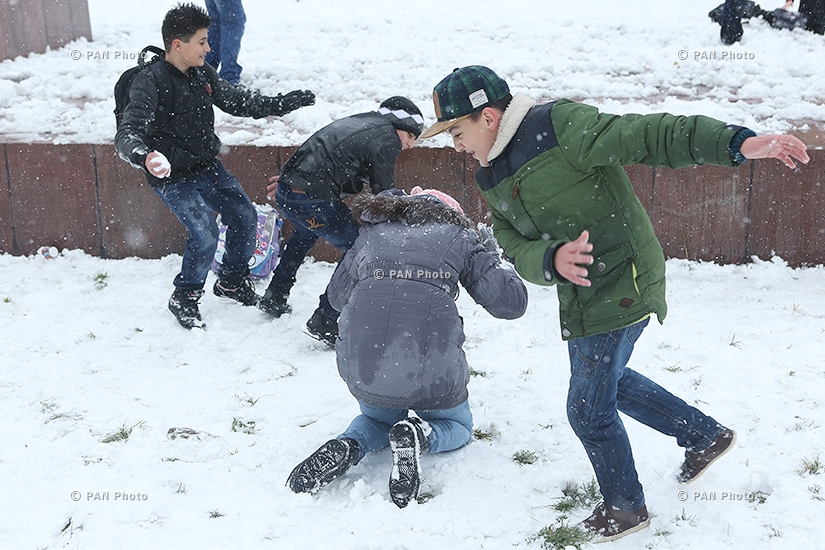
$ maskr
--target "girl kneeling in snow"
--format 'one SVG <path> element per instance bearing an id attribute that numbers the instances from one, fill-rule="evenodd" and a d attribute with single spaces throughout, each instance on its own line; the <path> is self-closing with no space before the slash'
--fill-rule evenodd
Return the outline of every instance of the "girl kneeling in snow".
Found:
<path id="1" fill-rule="evenodd" d="M 468 402 L 469 369 L 462 346 L 465 339 L 462 320 L 455 305 L 459 282 L 476 302 L 497 318 L 514 319 L 523 315 L 527 304 L 527 290 L 515 271 L 500 264 L 497 246 L 491 234 L 484 234 L 485 244 L 454 198 L 439 191 L 414 188 L 411 196 L 394 189 L 358 199 L 352 210 L 362 224 L 357 241 L 340 262 L 327 288 L 330 303 L 341 312 L 336 350 L 338 371 L 359 403 L 361 412 L 341 435 L 325 443 L 291 472 L 287 484 L 295 492 L 313 492 L 340 476 L 369 453 L 390 446 L 394 463 L 388 486 L 393 503 L 402 508 L 418 496 L 420 481 L 420 454 L 454 450 L 468 443 L 472 435 L 472 417 Z"/>

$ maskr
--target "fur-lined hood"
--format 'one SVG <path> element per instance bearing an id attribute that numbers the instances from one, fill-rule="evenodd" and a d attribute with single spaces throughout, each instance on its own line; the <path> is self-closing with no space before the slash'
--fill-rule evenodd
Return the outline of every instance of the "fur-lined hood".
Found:
<path id="1" fill-rule="evenodd" d="M 412 226 L 419 226 L 429 223 L 452 224 L 471 229 L 475 226 L 469 218 L 448 206 L 435 197 L 424 193 L 412 196 L 399 189 L 391 189 L 375 195 L 367 194 L 357 198 L 353 203 L 352 210 L 355 217 L 363 223 L 374 224 L 389 222 L 399 222 Z"/>
<path id="2" fill-rule="evenodd" d="M 518 92 L 513 97 L 509 105 L 502 115 L 498 132 L 497 137 L 488 155 L 488 161 L 492 161 L 501 154 L 515 135 L 528 112 L 536 105 L 535 101 L 524 93 Z"/>

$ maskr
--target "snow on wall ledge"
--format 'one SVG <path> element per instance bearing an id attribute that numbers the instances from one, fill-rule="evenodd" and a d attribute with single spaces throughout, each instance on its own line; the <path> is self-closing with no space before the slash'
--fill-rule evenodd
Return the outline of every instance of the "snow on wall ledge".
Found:
<path id="1" fill-rule="evenodd" d="M 778 254 L 793 267 L 825 264 L 825 251 L 819 244 L 825 236 L 825 192 L 825 150 L 811 150 L 811 162 L 792 171 L 774 160 L 750 161 L 735 169 L 701 165 L 679 170 L 634 165 L 626 168 L 639 198 L 649 213 L 667 257 L 732 264 L 747 262 L 753 255 L 765 259 Z M 42 246 L 76 249 L 104 258 L 156 258 L 183 251 L 186 231 L 148 186 L 143 175 L 120 159 L 111 145 L 71 144 L 66 145 L 1 143 L 4 162 L 0 185 L 9 192 L 0 194 L 0 252 L 27 256 Z M 440 189 L 454 196 L 475 221 L 485 221 L 488 209 L 474 186 L 475 160 L 448 148 L 416 147 L 401 154 L 396 169 L 396 185 L 409 191 L 415 185 Z M 241 182 L 254 203 L 265 204 L 267 179 L 276 173 L 296 147 L 226 146 L 220 159 Z M 337 260 L 337 249 L 320 241 L 311 253 L 317 260 Z M 292 229 L 285 223 L 285 234 Z"/>

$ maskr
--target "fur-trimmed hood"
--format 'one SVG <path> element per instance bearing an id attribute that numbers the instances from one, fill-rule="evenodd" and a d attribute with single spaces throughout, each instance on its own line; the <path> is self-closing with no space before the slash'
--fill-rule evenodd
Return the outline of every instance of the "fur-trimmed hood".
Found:
<path id="1" fill-rule="evenodd" d="M 403 190 L 391 189 L 375 195 L 367 194 L 355 199 L 352 206 L 352 212 L 362 223 L 375 224 L 390 222 L 399 222 L 412 226 L 418 226 L 430 223 L 453 224 L 470 229 L 474 227 L 473 222 L 466 216 L 451 208 L 434 196 L 423 193 L 412 196 L 406 194 Z"/>

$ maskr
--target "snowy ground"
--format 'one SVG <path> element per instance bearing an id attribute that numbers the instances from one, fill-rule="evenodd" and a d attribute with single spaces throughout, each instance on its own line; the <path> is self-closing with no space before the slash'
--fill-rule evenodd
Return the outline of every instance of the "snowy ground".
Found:
<path id="1" fill-rule="evenodd" d="M 758 19 L 745 26 L 743 43 L 724 48 L 719 41 L 719 27 L 706 16 L 721 0 L 624 1 L 596 0 L 573 4 L 556 0 L 477 0 L 471 3 L 417 0 L 394 6 L 378 0 L 245 0 L 248 21 L 240 58 L 243 82 L 271 94 L 301 88 L 315 91 L 318 104 L 278 119 L 254 121 L 219 114 L 220 135 L 227 144 L 296 145 L 321 126 L 342 116 L 376 108 L 379 102 L 391 95 L 407 95 L 419 105 L 430 123 L 434 120 L 431 93 L 433 86 L 456 66 L 486 64 L 509 80 L 511 87 L 543 101 L 563 97 L 588 101 L 611 113 L 668 111 L 677 114 L 705 114 L 751 127 L 758 132 L 785 131 L 825 120 L 825 74 L 822 70 L 823 37 L 803 31 L 778 31 Z M 109 143 L 115 133 L 112 90 L 118 75 L 135 62 L 129 58 L 150 42 L 161 46 L 160 24 L 171 0 L 151 0 L 115 7 L 107 0 L 89 0 L 94 41 L 79 40 L 57 51 L 0 62 L 0 139 L 65 143 Z M 445 136 L 426 142 L 431 146 L 448 145 Z M 767 10 L 781 6 L 781 0 L 762 4 Z"/>
<path id="2" fill-rule="evenodd" d="M 475 441 L 456 452 L 423 457 L 423 490 L 433 498 L 399 511 L 388 498 L 389 451 L 378 452 L 314 496 L 292 494 L 284 485 L 290 469 L 322 443 L 342 431 L 358 408 L 337 374 L 333 353 L 301 331 L 332 271 L 330 263 L 304 265 L 293 296 L 294 314 L 272 322 L 259 312 L 207 294 L 202 305 L 207 331 L 185 332 L 164 308 L 180 258 L 103 260 L 65 249 L 58 258 L 0 256 L 0 358 L 0 427 L 1 547 L 18 549 L 277 548 L 290 549 L 541 548 L 528 540 L 544 526 L 555 525 L 561 514 L 554 509 L 567 483 L 588 483 L 594 474 L 564 415 L 568 358 L 559 334 L 555 290 L 529 286 L 530 305 L 524 318 L 509 322 L 494 320 L 462 293 L 458 303 L 466 323 L 468 359 L 477 373 L 469 384 L 476 428 L 494 438 Z M 675 442 L 632 421 L 626 421 L 653 521 L 649 530 L 605 546 L 620 549 L 755 548 L 825 548 L 825 475 L 822 471 L 825 377 L 825 268 L 791 270 L 778 260 L 739 267 L 668 261 L 670 314 L 664 327 L 652 322 L 641 339 L 631 365 L 739 432 L 739 445 L 693 485 L 681 486 L 673 479 L 683 456 Z M 170 439 L 169 428 L 191 428 L 201 433 L 200 440 Z M 536 454 L 535 464 L 519 465 L 512 457 L 523 450 Z M 569 513 L 570 521 L 582 519 L 589 511 L 580 507 Z M 132 429 L 127 439 L 106 443 L 108 437 Z M 806 464 L 819 466 L 816 474 L 802 472 Z"/>
<path id="3" fill-rule="evenodd" d="M 58 258 L 0 256 L 0 488 L 0 547 L 13 549 L 246 548 L 309 549 L 540 548 L 531 538 L 562 516 L 555 508 L 567 483 L 588 483 L 594 474 L 564 415 L 568 358 L 559 334 L 555 290 L 530 286 L 530 307 L 522 320 L 495 321 L 463 294 L 458 303 L 466 322 L 467 354 L 474 371 L 470 399 L 481 438 L 455 453 L 424 456 L 424 490 L 433 498 L 399 511 L 388 497 L 389 452 L 377 453 L 315 496 L 293 495 L 283 486 L 290 469 L 323 442 L 343 430 L 358 408 L 335 370 L 334 354 L 302 332 L 333 267 L 326 263 L 305 264 L 291 299 L 295 313 L 277 321 L 208 294 L 201 304 L 209 329 L 191 333 L 179 328 L 165 305 L 181 258 L 103 260 L 65 249 Z M 558 2 L 415 2 L 393 5 L 375 0 L 245 0 L 249 21 L 241 60 L 244 81 L 269 93 L 307 87 L 318 93 L 318 104 L 283 118 L 256 122 L 220 115 L 221 137 L 229 144 L 294 145 L 332 119 L 376 107 L 387 95 L 404 94 L 415 100 L 432 123 L 431 88 L 454 66 L 486 63 L 510 80 L 512 87 L 544 100 L 563 96 L 590 101 L 610 111 L 704 113 L 764 131 L 787 131 L 801 121 L 825 121 L 822 37 L 802 32 L 779 32 L 757 21 L 747 27 L 743 44 L 725 49 L 706 14 L 718 1 Z M 673 441 L 629 420 L 627 424 L 652 517 L 650 529 L 604 547 L 618 549 L 761 548 L 825 549 L 825 448 L 822 427 L 825 422 L 825 268 L 791 270 L 779 259 L 739 267 L 668 261 L 670 314 L 664 327 L 651 322 L 630 364 L 740 433 L 737 447 L 694 484 L 683 488 L 673 479 L 683 455 Z M 103 0 L 89 0 L 94 42 L 79 41 L 58 51 L 0 62 L 0 140 L 105 143 L 114 135 L 111 92 L 116 77 L 132 63 L 122 55 L 160 41 L 158 24 L 172 2 L 153 0 L 115 8 Z M 173 427 L 198 430 L 189 440 L 168 435 Z M 536 463 L 520 465 L 512 458 L 523 451 L 536 454 Z M 570 522 L 584 518 L 590 510 L 579 507 L 568 514 Z"/>

